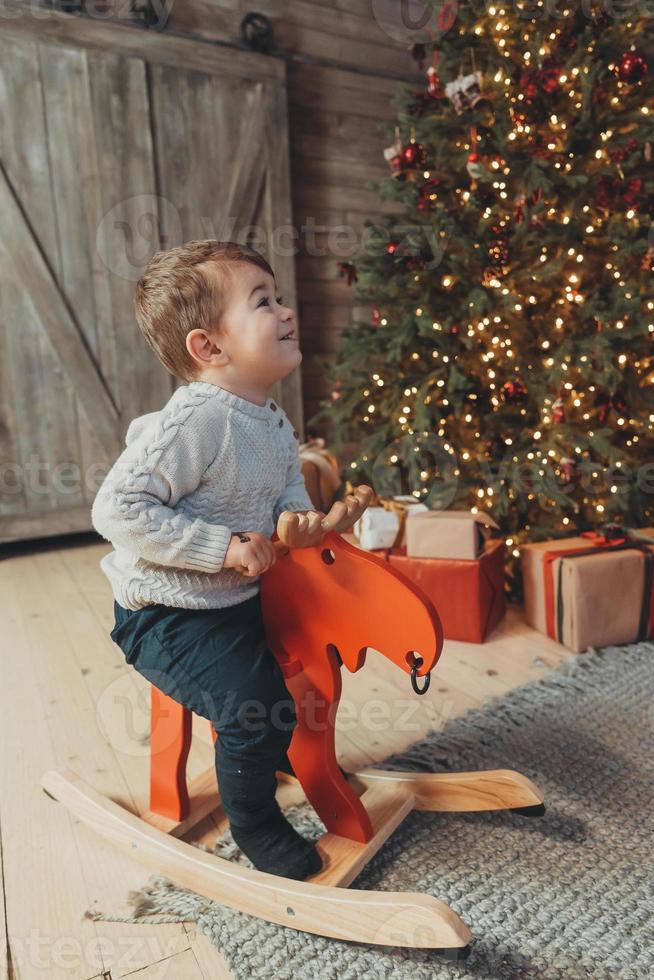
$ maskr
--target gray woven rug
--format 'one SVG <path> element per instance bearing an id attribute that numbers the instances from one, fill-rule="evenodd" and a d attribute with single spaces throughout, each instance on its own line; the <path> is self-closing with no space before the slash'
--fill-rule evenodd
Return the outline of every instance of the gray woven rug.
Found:
<path id="1" fill-rule="evenodd" d="M 404 950 L 326 939 L 260 921 L 184 890 L 155 875 L 142 892 L 130 894 L 133 915 L 86 913 L 89 917 L 138 922 L 194 920 L 220 951 L 237 979 L 318 980 L 449 978 L 543 978 L 561 980 L 645 980 L 654 976 L 654 811 L 654 643 L 591 650 L 506 696 L 491 699 L 382 765 L 386 768 L 438 771 L 515 768 L 534 780 L 544 792 L 548 812 L 540 819 L 499 812 L 452 815 L 412 812 L 350 888 L 423 891 L 448 903 L 469 925 L 474 935 L 468 960 L 456 964 L 429 950 Z M 297 829 L 314 839 L 325 829 L 308 805 L 285 811 Z M 247 863 L 227 834 L 216 853 Z"/>

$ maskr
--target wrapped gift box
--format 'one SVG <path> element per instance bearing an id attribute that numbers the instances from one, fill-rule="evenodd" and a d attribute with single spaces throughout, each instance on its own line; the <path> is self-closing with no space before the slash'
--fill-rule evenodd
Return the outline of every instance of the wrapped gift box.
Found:
<path id="1" fill-rule="evenodd" d="M 506 610 L 504 578 L 505 547 L 502 538 L 485 541 L 484 551 L 477 560 L 418 558 L 408 556 L 405 549 L 387 550 L 384 555 L 390 564 L 421 588 L 433 602 L 442 624 L 444 637 L 448 639 L 479 643 L 484 641 L 504 615 Z"/>
<path id="2" fill-rule="evenodd" d="M 387 506 L 369 506 L 354 525 L 354 532 L 358 537 L 360 546 L 367 550 L 374 550 L 405 546 L 406 530 L 406 521 L 413 518 L 417 513 L 427 511 L 427 507 L 412 496 L 405 495 L 391 498 L 387 501 Z"/>
<path id="3" fill-rule="evenodd" d="M 652 594 L 654 555 L 654 544 L 614 543 L 602 537 L 582 536 L 524 544 L 521 550 L 525 603 L 525 618 L 530 625 L 576 652 L 582 652 L 588 648 L 623 644 L 654 637 L 654 606 Z M 643 533 L 654 537 L 654 529 L 643 529 Z"/>
<path id="4" fill-rule="evenodd" d="M 486 542 L 490 537 L 493 529 L 499 530 L 498 525 L 490 515 L 484 512 L 427 510 L 423 513 L 415 514 L 406 527 L 406 555 L 413 557 L 458 559 L 471 560 L 476 559 L 483 554 Z"/>

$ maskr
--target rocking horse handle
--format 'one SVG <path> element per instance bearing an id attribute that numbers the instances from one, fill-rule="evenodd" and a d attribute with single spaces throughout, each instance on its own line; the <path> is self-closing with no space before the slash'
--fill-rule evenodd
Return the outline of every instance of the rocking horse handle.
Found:
<path id="1" fill-rule="evenodd" d="M 307 548 L 319 543 L 326 532 L 343 532 L 350 528 L 360 517 L 374 495 L 373 489 L 365 484 L 355 488 L 354 494 L 348 494 L 344 500 L 335 502 L 326 516 L 315 510 L 304 514 L 285 510 L 278 519 L 277 528 L 278 540 L 273 541 L 274 548 L 281 554 L 286 554 L 292 548 Z M 242 573 L 247 570 L 242 566 L 234 569 Z"/>
<path id="2" fill-rule="evenodd" d="M 320 542 L 325 532 L 343 532 L 350 528 L 359 518 L 369 504 L 373 496 L 373 489 L 365 484 L 355 488 L 354 493 L 347 494 L 343 501 L 338 501 L 333 504 L 328 514 L 324 516 L 317 512 L 302 514 L 285 510 L 280 516 L 277 525 L 277 534 L 280 540 L 274 544 L 281 550 L 310 547 Z"/>

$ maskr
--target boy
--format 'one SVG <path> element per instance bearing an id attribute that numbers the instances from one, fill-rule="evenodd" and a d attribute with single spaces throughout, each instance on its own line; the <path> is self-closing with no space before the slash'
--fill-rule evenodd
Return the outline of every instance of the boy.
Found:
<path id="1" fill-rule="evenodd" d="M 161 410 L 133 420 L 126 433 L 126 448 L 107 475 L 92 506 L 92 526 L 116 548 L 100 561 L 114 592 L 115 625 L 111 635 L 130 664 L 165 693 L 210 720 L 218 733 L 215 756 L 219 791 L 235 842 L 258 869 L 301 881 L 321 869 L 318 850 L 291 827 L 276 802 L 276 769 L 283 767 L 296 720 L 294 704 L 277 663 L 265 642 L 258 577 L 274 563 L 276 553 L 270 539 L 283 510 L 317 514 L 305 489 L 298 456 L 298 436 L 285 413 L 266 393 L 302 362 L 292 312 L 275 293 L 274 273 L 265 258 L 248 246 L 211 240 L 191 242 L 154 256 L 135 290 L 137 324 L 154 352 L 169 371 L 184 381 Z"/>

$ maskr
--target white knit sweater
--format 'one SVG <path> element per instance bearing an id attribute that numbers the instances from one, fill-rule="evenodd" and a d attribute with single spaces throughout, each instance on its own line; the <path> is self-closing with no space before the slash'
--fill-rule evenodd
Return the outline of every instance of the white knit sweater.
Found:
<path id="1" fill-rule="evenodd" d="M 271 538 L 281 511 L 314 509 L 305 487 L 298 454 L 298 436 L 284 411 L 270 398 L 263 407 L 209 382 L 195 381 L 179 387 L 162 410 L 134 419 L 127 430 L 125 448 L 110 470 L 92 503 L 92 525 L 115 549 L 99 562 L 111 585 L 114 597 L 121 606 L 134 610 L 153 603 L 192 609 L 227 607 L 248 600 L 259 591 L 259 578 L 247 578 L 234 569 L 222 568 L 232 532 L 253 529 Z"/>

